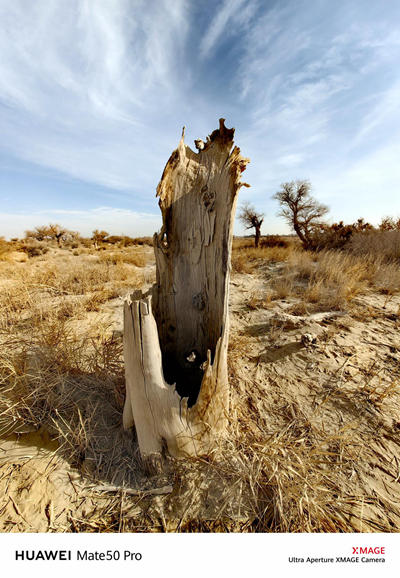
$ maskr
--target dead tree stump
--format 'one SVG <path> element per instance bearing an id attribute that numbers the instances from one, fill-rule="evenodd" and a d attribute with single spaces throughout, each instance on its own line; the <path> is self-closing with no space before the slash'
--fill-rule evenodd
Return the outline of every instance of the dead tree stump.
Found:
<path id="1" fill-rule="evenodd" d="M 234 216 L 239 188 L 247 184 L 239 182 L 249 160 L 241 156 L 239 148 L 233 146 L 234 129 L 227 129 L 222 118 L 219 127 L 205 141 L 194 141 L 199 152 L 195 153 L 184 143 L 184 129 L 179 145 L 168 161 L 157 189 L 163 220 L 162 231 L 154 236 L 157 276 L 156 285 L 145 295 L 136 290 L 126 301 L 124 307 L 124 350 L 126 381 L 126 399 L 123 418 L 124 427 L 128 428 L 135 424 L 141 453 L 144 457 L 161 452 L 165 441 L 172 456 L 179 457 L 207 454 L 214 446 L 216 437 L 226 430 L 229 402 L 229 390 L 227 366 L 227 355 L 229 324 L 228 309 L 230 266 Z"/>

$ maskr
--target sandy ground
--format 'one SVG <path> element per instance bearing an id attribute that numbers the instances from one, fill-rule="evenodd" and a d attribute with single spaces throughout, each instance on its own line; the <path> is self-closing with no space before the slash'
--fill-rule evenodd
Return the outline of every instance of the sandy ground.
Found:
<path id="1" fill-rule="evenodd" d="M 337 451 L 342 439 L 351 437 L 349 466 L 338 474 L 338 479 L 349 494 L 361 496 L 364 503 L 361 515 L 355 513 L 354 526 L 361 531 L 373 531 L 382 520 L 395 531 L 400 529 L 400 381 L 399 296 L 389 298 L 372 292 L 357 298 L 351 311 L 336 312 L 334 316 L 320 314 L 297 317 L 287 312 L 294 304 L 293 299 L 274 301 L 265 308 L 251 305 L 254 295 L 266 294 L 271 276 L 279 272 L 279 263 L 262 268 L 257 275 L 233 274 L 231 282 L 230 310 L 232 363 L 239 392 L 245 397 L 251 395 L 251 403 L 268 417 L 265 426 L 272 434 L 284 427 L 290 412 L 306 431 L 308 427 L 331 436 L 332 451 Z M 112 531 L 123 529 L 124 521 L 152 508 L 161 529 L 169 529 L 162 505 L 166 495 L 180 496 L 177 476 L 169 475 L 127 492 L 119 492 L 117 504 L 115 491 L 105 492 L 105 486 L 116 481 L 92 481 L 90 474 L 90 463 L 86 460 L 86 470 L 77 470 L 63 458 L 57 443 L 46 431 L 26 432 L 16 426 L 13 435 L 0 440 L 0 530 L 4 532 L 108 531 L 107 516 L 111 508 L 119 508 Z M 122 338 L 122 299 L 115 299 L 103 305 L 99 313 L 91 313 L 89 319 L 107 326 L 118 338 Z M 215 515 L 224 496 L 223 490 L 219 496 L 214 483 L 214 505 L 195 512 L 196 517 Z M 187 507 L 187 516 L 193 516 L 194 512 L 182 499 L 181 508 Z M 146 276 L 151 277 L 151 267 Z M 330 450 L 325 446 L 322 453 Z"/>
<path id="2" fill-rule="evenodd" d="M 352 436 L 351 449 L 354 453 L 354 466 L 340 477 L 348 492 L 366 497 L 362 516 L 372 524 L 364 524 L 362 518 L 356 525 L 360 531 L 368 531 L 373 527 L 373 520 L 381 519 L 382 511 L 368 501 L 372 496 L 386 504 L 389 525 L 396 531 L 400 530 L 400 379 L 399 296 L 388 301 L 385 296 L 372 293 L 357 298 L 351 313 L 345 312 L 333 317 L 322 314 L 296 317 L 284 312 L 294 304 L 292 300 L 281 300 L 269 309 L 248 311 L 246 296 L 265 291 L 268 277 L 274 273 L 273 265 L 263 279 L 237 274 L 232 281 L 231 327 L 233 336 L 246 336 L 247 352 L 238 369 L 239 378 L 244 384 L 250 380 L 257 383 L 264 408 L 269 414 L 268 428 L 272 431 L 284 426 L 279 416 L 289 412 L 301 417 L 305 428 L 310 427 L 332 436 L 332 446 L 340 442 L 340 437 Z"/>

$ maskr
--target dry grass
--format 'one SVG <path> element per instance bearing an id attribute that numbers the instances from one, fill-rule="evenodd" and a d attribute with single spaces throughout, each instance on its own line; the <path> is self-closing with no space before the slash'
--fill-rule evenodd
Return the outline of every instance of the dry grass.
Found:
<path id="1" fill-rule="evenodd" d="M 37 257 L 24 263 L 6 262 L 0 263 L 0 274 L 2 278 L 2 290 L 0 294 L 0 327 L 24 320 L 28 317 L 45 318 L 50 312 L 59 318 L 79 316 L 85 311 L 97 311 L 100 305 L 108 300 L 125 294 L 128 290 L 140 287 L 144 281 L 144 275 L 140 269 L 146 262 L 146 258 L 134 253 L 120 259 L 98 257 L 89 254 L 81 255 L 79 259 L 73 256 L 58 254 L 54 257 Z"/>
<path id="2" fill-rule="evenodd" d="M 233 272 L 255 274 L 261 271 L 265 264 L 280 262 L 284 262 L 284 267 L 277 270 L 271 275 L 270 271 L 266 272 L 271 277 L 270 290 L 266 295 L 252 296 L 247 304 L 252 308 L 269 307 L 273 300 L 292 299 L 296 301 L 293 311 L 302 314 L 307 312 L 336 310 L 349 307 L 356 297 L 372 289 L 387 295 L 393 295 L 400 290 L 400 269 L 397 263 L 384 261 L 385 259 L 371 255 L 360 256 L 353 253 L 338 251 L 329 251 L 317 253 L 303 251 L 294 245 L 284 248 L 269 248 L 239 247 L 234 251 L 232 262 Z"/>
<path id="3" fill-rule="evenodd" d="M 387 295 L 393 295 L 400 291 L 400 266 L 394 263 L 388 263 L 377 267 L 375 277 L 373 281 L 374 287 L 380 292 Z"/>
<path id="4" fill-rule="evenodd" d="M 7 242 L 2 238 L 0 236 L 0 261 L 4 261 L 8 259 L 9 254 L 12 250 L 11 244 Z"/>
<path id="5" fill-rule="evenodd" d="M 400 290 L 400 271 L 397 265 L 384 263 L 381 259 L 370 256 L 359 257 L 354 255 L 341 252 L 329 251 L 310 256 L 308 264 L 302 257 L 299 264 L 294 258 L 288 262 L 286 274 L 289 278 L 292 270 L 295 281 L 305 282 L 304 293 L 300 291 L 300 295 L 304 303 L 315 305 L 314 309 L 326 311 L 349 307 L 356 297 L 371 289 L 378 289 L 383 293 L 393 294 Z"/>
<path id="6" fill-rule="evenodd" d="M 360 256 L 372 256 L 383 261 L 388 262 L 395 261 L 400 262 L 400 231 L 396 230 L 386 231 L 375 230 L 368 232 L 355 234 L 351 239 L 347 248 L 354 254 Z"/>
<path id="7" fill-rule="evenodd" d="M 111 264 L 116 265 L 120 264 L 125 263 L 139 267 L 144 267 L 147 262 L 146 255 L 141 251 L 134 250 L 128 251 L 123 251 L 116 252 L 112 251 L 108 251 L 100 254 L 99 258 L 99 262 L 109 265 Z"/>
<path id="8" fill-rule="evenodd" d="M 78 257 L 58 251 L 55 256 L 36 257 L 25 262 L 3 261 L 0 266 L 2 288 L 0 300 L 0 432 L 2 437 L 20 427 L 31 429 L 45 428 L 60 442 L 62 453 L 72 465 L 97 478 L 117 478 L 122 474 L 134 483 L 141 470 L 134 459 L 127 471 L 126 462 L 136 451 L 136 446 L 132 448 L 132 436 L 125 436 L 120 428 L 124 395 L 124 376 L 121 340 L 109 333 L 108 328 L 88 323 L 88 313 L 99 310 L 103 303 L 142 286 L 144 276 L 140 268 L 147 262 L 135 249 L 117 259 L 113 255 L 108 259 L 86 252 Z"/>
<path id="9" fill-rule="evenodd" d="M 243 357 L 243 337 L 236 337 L 230 347 L 230 366 L 233 391 L 230 443 L 209 459 L 210 470 L 215 469 L 228 483 L 227 498 L 231 504 L 238 504 L 241 499 L 242 515 L 236 524 L 223 530 L 286 532 L 353 532 L 366 531 L 393 531 L 394 527 L 388 520 L 393 508 L 389 503 L 383 504 L 379 497 L 358 497 L 350 480 L 361 459 L 359 441 L 356 434 L 361 422 L 349 419 L 348 424 L 331 433 L 320 427 L 316 415 L 309 417 L 297 402 L 290 402 L 274 408 L 267 404 L 268 394 L 253 380 L 243 382 L 243 377 L 236 374 L 237 356 Z M 374 519 L 368 515 L 363 518 L 362 508 L 368 504 L 374 507 L 387 508 L 389 515 Z M 271 412 L 280 418 L 280 428 L 271 428 Z M 199 528 L 203 531 L 213 531 L 219 525 L 216 521 Z M 328 395 L 343 397 L 346 392 L 335 390 Z M 378 393 L 379 400 L 390 393 L 387 389 Z M 321 405 L 328 405 L 326 396 Z M 354 393 L 347 391 L 349 399 Z M 368 395 L 375 395 L 371 388 Z M 199 529 L 191 524 L 190 529 Z"/>
<path id="10" fill-rule="evenodd" d="M 121 429 L 121 414 L 124 395 L 124 378 L 121 341 L 100 331 L 77 334 L 67 323 L 54 319 L 39 324 L 23 338 L 20 334 L 9 333 L 3 345 L 0 360 L 1 384 L 1 401 L 0 434 L 2 438 L 22 427 L 32 430 L 44 428 L 60 443 L 60 451 L 74 467 L 80 468 L 99 479 L 107 475 L 116 476 L 122 468 L 125 476 L 126 443 L 132 444 L 132 440 L 123 440 Z M 140 468 L 131 468 L 133 472 L 140 472 Z"/>
<path id="11" fill-rule="evenodd" d="M 273 247 L 259 247 L 257 248 L 236 242 L 234 245 L 232 255 L 232 271 L 239 273 L 255 273 L 262 264 L 286 261 L 291 253 L 296 250 L 293 245 L 289 245 L 286 247 L 281 247 L 277 246 Z"/>

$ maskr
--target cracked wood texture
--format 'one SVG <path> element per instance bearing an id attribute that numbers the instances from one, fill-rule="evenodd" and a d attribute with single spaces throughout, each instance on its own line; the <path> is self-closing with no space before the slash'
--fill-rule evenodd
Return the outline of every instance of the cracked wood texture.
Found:
<path id="1" fill-rule="evenodd" d="M 131 427 L 135 422 L 141 454 L 146 456 L 161 452 L 165 442 L 171 455 L 178 457 L 207 454 L 213 447 L 215 440 L 226 429 L 229 404 L 229 389 L 227 369 L 229 278 L 234 216 L 238 192 L 243 183 L 239 180 L 249 160 L 242 157 L 238 148 L 233 146 L 234 129 L 227 129 L 222 118 L 219 128 L 208 137 L 206 142 L 196 141 L 199 152 L 192 151 L 184 142 L 184 130 L 178 147 L 172 154 L 165 168 L 157 190 L 163 221 L 162 231 L 154 236 L 157 276 L 156 285 L 145 295 L 136 291 L 124 304 L 124 350 L 127 394 L 124 412 L 124 427 Z"/>

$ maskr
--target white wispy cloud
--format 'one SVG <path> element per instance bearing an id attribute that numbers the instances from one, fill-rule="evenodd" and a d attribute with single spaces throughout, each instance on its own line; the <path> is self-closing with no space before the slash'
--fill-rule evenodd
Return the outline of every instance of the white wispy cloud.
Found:
<path id="1" fill-rule="evenodd" d="M 188 29 L 186 0 L 169 1 L 157 0 L 153 3 L 154 10 L 148 11 L 145 0 L 115 0 L 111 3 L 86 0 L 54 1 L 35 3 L 24 0 L 16 0 L 11 4 L 3 0 L 0 4 L 1 33 L 0 38 L 0 99 L 5 106 L 0 107 L 0 127 L 3 137 L 1 147 L 20 158 L 64 172 L 74 177 L 114 188 L 126 189 L 146 179 L 144 172 L 152 153 L 156 157 L 163 143 L 157 125 L 173 101 L 179 86 L 184 82 L 176 66 Z"/>
<path id="2" fill-rule="evenodd" d="M 250 2 L 247 0 L 224 0 L 221 6 L 212 20 L 200 44 L 200 55 L 203 59 L 209 56 L 212 50 L 222 36 L 225 34 L 229 35 L 238 26 L 245 27 L 254 14 L 257 6 L 255 2 Z"/>
<path id="3" fill-rule="evenodd" d="M 376 132 L 389 124 L 392 124 L 395 119 L 400 121 L 400 82 L 397 82 L 382 92 L 377 86 L 377 94 L 374 94 L 370 101 L 373 100 L 375 103 L 360 120 L 360 127 L 351 144 L 353 148 L 358 145 L 370 135 L 374 131 Z"/>
<path id="4" fill-rule="evenodd" d="M 291 154 L 283 156 L 277 159 L 277 163 L 286 167 L 296 167 L 303 163 L 305 159 L 304 155 L 303 154 L 295 153 L 296 154 Z"/>

